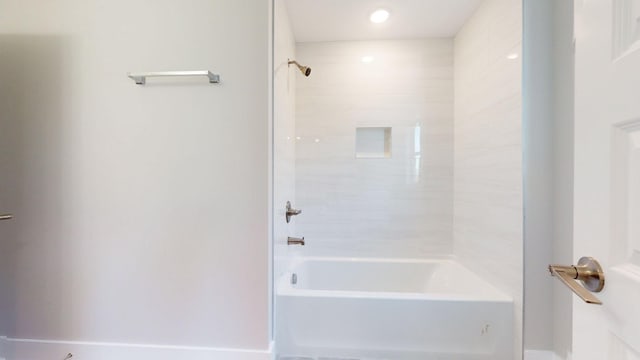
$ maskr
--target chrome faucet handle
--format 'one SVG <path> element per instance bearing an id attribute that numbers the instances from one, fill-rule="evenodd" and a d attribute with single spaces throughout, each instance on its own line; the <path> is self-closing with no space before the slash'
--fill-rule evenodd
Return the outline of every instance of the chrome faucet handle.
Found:
<path id="1" fill-rule="evenodd" d="M 291 205 L 290 201 L 287 201 L 286 206 L 286 222 L 289 223 L 292 216 L 294 216 L 298 215 L 302 213 L 302 210 L 297 209 L 293 209 Z"/>
<path id="2" fill-rule="evenodd" d="M 13 219 L 13 215 L 11 214 L 1 214 L 0 216 L 0 220 L 8 220 Z"/>

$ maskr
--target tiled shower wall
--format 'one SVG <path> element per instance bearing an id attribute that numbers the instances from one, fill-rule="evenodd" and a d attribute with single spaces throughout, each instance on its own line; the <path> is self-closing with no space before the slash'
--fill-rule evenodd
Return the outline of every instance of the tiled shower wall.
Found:
<path id="1" fill-rule="evenodd" d="M 287 224 L 285 220 L 285 205 L 287 201 L 295 202 L 295 140 L 295 107 L 296 81 L 299 75 L 294 68 L 288 66 L 288 59 L 295 59 L 295 40 L 290 25 L 287 9 L 283 0 L 275 0 L 274 55 L 274 116 L 273 141 L 274 161 L 273 165 L 274 183 L 274 253 L 277 258 L 285 255 L 287 251 L 286 238 L 294 234 L 295 222 Z M 278 273 L 280 263 L 276 260 L 276 273 Z"/>
<path id="2" fill-rule="evenodd" d="M 377 257 L 420 257 L 452 253 L 453 179 L 453 39 L 429 39 L 425 40 L 404 40 L 298 43 L 296 50 L 298 61 L 313 68 L 311 77 L 305 78 L 298 74 L 296 97 L 296 131 L 295 178 L 296 207 L 303 209 L 303 214 L 294 219 L 297 235 L 306 237 L 307 244 L 301 251 L 306 255 Z M 358 127 L 391 127 L 390 158 L 356 159 L 356 131 Z M 363 62 L 363 57 L 370 57 L 369 62 Z"/>
<path id="3" fill-rule="evenodd" d="M 522 145 L 522 65 L 522 2 L 511 0 L 485 0 L 477 11 L 467 22 L 455 38 L 455 162 L 454 197 L 454 252 L 463 264 L 490 281 L 514 298 L 515 308 L 516 329 L 521 329 L 522 313 L 523 234 Z M 515 336 L 515 347 L 517 354 L 521 345 L 520 336 Z"/>

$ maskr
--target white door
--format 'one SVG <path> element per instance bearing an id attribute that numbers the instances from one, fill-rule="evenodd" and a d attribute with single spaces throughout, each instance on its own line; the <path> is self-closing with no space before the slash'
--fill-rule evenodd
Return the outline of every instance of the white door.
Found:
<path id="1" fill-rule="evenodd" d="M 575 134 L 574 257 L 591 256 L 599 260 L 604 270 L 606 282 L 603 292 L 596 294 L 604 305 L 589 305 L 574 296 L 573 329 L 573 358 L 577 360 L 623 360 L 640 359 L 640 0 L 576 0 L 575 15 L 576 59 L 576 80 L 575 87 L 576 103 Z"/>

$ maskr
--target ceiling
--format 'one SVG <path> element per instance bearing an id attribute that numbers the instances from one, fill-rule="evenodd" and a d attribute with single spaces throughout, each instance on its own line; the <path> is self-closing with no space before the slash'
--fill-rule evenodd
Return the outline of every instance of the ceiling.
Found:
<path id="1" fill-rule="evenodd" d="M 435 37 L 453 37 L 478 7 L 482 0 L 285 0 L 296 42 L 356 40 L 401 39 Z M 380 8 L 389 10 L 391 14 L 390 18 L 385 23 L 377 24 L 370 22 L 369 17 L 372 12 Z"/>

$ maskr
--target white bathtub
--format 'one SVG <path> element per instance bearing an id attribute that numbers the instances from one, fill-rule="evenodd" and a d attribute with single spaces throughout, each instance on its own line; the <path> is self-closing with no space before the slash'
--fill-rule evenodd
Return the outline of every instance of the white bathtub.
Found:
<path id="1" fill-rule="evenodd" d="M 513 356 L 513 302 L 510 298 L 464 267 L 450 259 L 411 260 L 322 258 L 304 258 L 299 260 L 277 281 L 276 338 L 277 350 L 280 359 L 360 359 L 427 360 L 436 359 L 511 360 Z M 291 283 L 295 273 L 296 283 Z"/>

